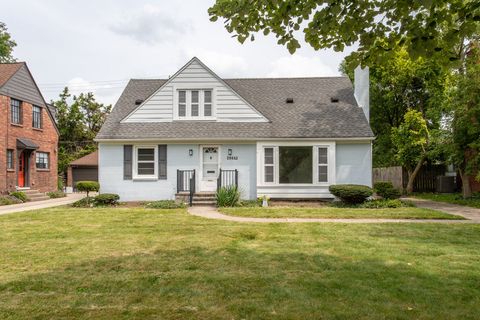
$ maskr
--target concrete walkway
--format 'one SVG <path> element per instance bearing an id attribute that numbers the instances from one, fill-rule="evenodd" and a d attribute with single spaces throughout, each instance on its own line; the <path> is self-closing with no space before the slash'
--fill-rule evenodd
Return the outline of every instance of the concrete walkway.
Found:
<path id="1" fill-rule="evenodd" d="M 240 217 L 225 215 L 221 213 L 214 207 L 189 207 L 188 212 L 192 215 L 205 218 L 237 222 L 270 223 L 322 223 L 326 222 L 358 224 L 365 223 L 430 223 L 459 224 L 480 223 L 480 210 L 461 206 L 440 203 L 436 202 L 409 198 L 408 200 L 415 202 L 418 207 L 429 208 L 457 215 L 462 216 L 470 220 L 455 220 L 433 219 L 386 219 L 364 218 L 355 219 L 333 218 L 266 218 Z"/>
<path id="2" fill-rule="evenodd" d="M 20 204 L 0 206 L 0 215 L 26 211 L 35 210 L 53 207 L 70 204 L 80 199 L 85 197 L 85 194 L 79 193 L 74 193 L 70 194 L 67 194 L 67 197 L 33 202 L 28 202 Z"/>

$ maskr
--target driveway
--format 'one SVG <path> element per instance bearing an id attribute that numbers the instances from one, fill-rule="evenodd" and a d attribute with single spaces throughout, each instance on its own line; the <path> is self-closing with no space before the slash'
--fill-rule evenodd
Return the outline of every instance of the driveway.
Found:
<path id="1" fill-rule="evenodd" d="M 42 209 L 59 206 L 63 205 L 70 204 L 86 196 L 85 194 L 79 193 L 73 193 L 71 194 L 67 194 L 67 197 L 33 202 L 28 202 L 20 204 L 0 206 L 0 215 L 19 212 Z"/>

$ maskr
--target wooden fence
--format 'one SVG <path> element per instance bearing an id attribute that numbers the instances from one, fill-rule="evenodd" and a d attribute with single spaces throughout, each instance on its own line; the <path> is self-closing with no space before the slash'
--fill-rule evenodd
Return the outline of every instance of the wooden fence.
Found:
<path id="1" fill-rule="evenodd" d="M 425 165 L 419 172 L 414 182 L 414 192 L 435 192 L 436 188 L 436 183 L 437 177 L 445 174 L 447 168 L 443 165 Z M 395 188 L 402 189 L 406 188 L 408 181 L 408 175 L 407 170 L 401 167 L 395 167 L 373 168 L 373 182 L 384 181 L 391 181 Z"/>

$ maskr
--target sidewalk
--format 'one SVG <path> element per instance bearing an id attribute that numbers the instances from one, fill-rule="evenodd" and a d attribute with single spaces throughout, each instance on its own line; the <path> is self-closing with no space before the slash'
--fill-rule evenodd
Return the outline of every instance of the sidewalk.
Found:
<path id="1" fill-rule="evenodd" d="M 433 219 L 383 219 L 367 218 L 355 219 L 327 218 L 264 218 L 242 217 L 238 217 L 225 215 L 219 212 L 216 207 L 197 207 L 188 207 L 188 212 L 192 215 L 205 218 L 237 222 L 269 223 L 324 223 L 326 222 L 341 223 L 360 224 L 365 223 L 432 223 L 453 224 L 457 224 L 480 223 L 480 220 L 455 220 Z"/>
<path id="2" fill-rule="evenodd" d="M 85 197 L 85 194 L 79 193 L 73 193 L 71 194 L 67 194 L 67 197 L 33 202 L 28 202 L 20 204 L 0 206 L 0 215 L 26 211 L 42 209 L 70 204 L 80 199 Z"/>
<path id="3" fill-rule="evenodd" d="M 410 201 L 416 204 L 417 207 L 422 208 L 426 208 L 444 212 L 455 215 L 461 216 L 465 218 L 473 221 L 480 224 L 480 209 L 464 206 L 434 201 L 416 198 L 402 198 L 402 199 Z"/>

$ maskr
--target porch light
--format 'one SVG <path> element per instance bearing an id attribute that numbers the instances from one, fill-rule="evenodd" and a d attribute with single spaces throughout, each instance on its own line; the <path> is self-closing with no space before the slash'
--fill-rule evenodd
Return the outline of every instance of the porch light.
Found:
<path id="1" fill-rule="evenodd" d="M 231 156 L 232 154 L 232 149 L 228 149 L 228 155 Z"/>
<path id="2" fill-rule="evenodd" d="M 193 156 L 193 149 L 189 149 L 189 156 Z"/>

